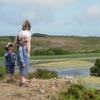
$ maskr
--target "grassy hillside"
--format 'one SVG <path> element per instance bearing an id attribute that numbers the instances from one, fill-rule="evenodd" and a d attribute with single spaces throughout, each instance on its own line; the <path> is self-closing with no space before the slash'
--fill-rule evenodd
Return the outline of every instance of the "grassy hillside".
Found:
<path id="1" fill-rule="evenodd" d="M 60 49 L 64 50 L 66 53 L 86 53 L 91 52 L 93 53 L 100 52 L 100 37 L 88 37 L 72 36 L 47 36 L 45 37 L 32 37 L 32 50 L 43 49 L 49 49 L 47 48 L 52 49 L 50 48 L 54 49 L 55 48 L 59 50 Z"/>
<path id="2" fill-rule="evenodd" d="M 41 49 L 45 50 L 50 49 L 49 51 L 52 55 L 52 49 L 54 53 L 56 51 L 59 50 L 61 51 L 58 52 L 62 52 L 61 50 L 65 50 L 63 51 L 67 54 L 68 53 L 81 53 L 96 52 L 100 52 L 100 37 L 88 37 L 72 36 L 57 36 L 41 35 L 39 36 L 35 34 L 36 35 L 32 35 L 32 39 L 31 44 L 32 44 L 32 48 L 31 50 L 32 54 L 34 54 L 33 52 L 37 50 L 43 50 Z M 15 37 L 10 36 L 8 37 L 0 37 L 0 48 L 1 46 L 0 54 L 1 56 L 1 54 L 4 50 L 4 48 L 7 43 L 7 42 L 11 42 L 13 41 Z M 47 52 L 46 50 L 45 52 Z"/>

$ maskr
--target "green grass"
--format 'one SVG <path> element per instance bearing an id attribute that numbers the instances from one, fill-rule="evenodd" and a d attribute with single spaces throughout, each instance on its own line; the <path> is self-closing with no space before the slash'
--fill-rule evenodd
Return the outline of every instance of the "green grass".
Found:
<path id="1" fill-rule="evenodd" d="M 29 59 L 34 60 L 40 60 L 53 59 L 61 59 L 66 58 L 64 59 L 73 58 L 79 58 L 92 57 L 100 57 L 100 53 L 85 53 L 87 54 L 83 53 L 81 54 L 73 54 L 63 55 L 59 55 L 45 56 L 31 56 L 31 58 Z M 0 57 L 0 61 L 4 60 L 4 57 Z"/>
<path id="2" fill-rule="evenodd" d="M 63 55 L 49 56 L 32 56 L 31 59 L 31 64 L 32 66 L 45 67 L 67 67 L 76 66 L 74 67 L 78 66 L 76 67 L 80 66 L 79 67 L 83 66 L 81 67 L 86 66 L 91 66 L 92 67 L 93 66 L 96 59 L 99 58 L 100 54 L 100 53 L 92 53 L 88 54 L 75 54 Z"/>
<path id="3" fill-rule="evenodd" d="M 70 58 L 79 58 L 92 57 L 99 57 L 100 55 L 100 53 L 90 53 L 86 54 L 71 54 L 65 55 L 61 55 L 47 56 L 31 56 L 31 60 L 40 60 L 43 59 L 41 60 L 45 59 L 43 60 L 48 59 L 58 59 L 67 58 L 65 59 Z"/>
<path id="4" fill-rule="evenodd" d="M 46 67 L 54 66 L 59 67 L 64 66 L 62 67 L 67 66 L 93 66 L 95 61 L 95 59 L 97 59 L 100 55 L 100 53 L 91 53 L 87 54 L 76 54 L 62 55 L 48 56 L 31 56 L 30 61 L 31 59 L 31 65 L 34 66 L 43 66 L 41 67 L 45 66 L 43 67 L 47 66 Z M 4 64 L 4 57 L 0 57 L 0 62 Z"/>

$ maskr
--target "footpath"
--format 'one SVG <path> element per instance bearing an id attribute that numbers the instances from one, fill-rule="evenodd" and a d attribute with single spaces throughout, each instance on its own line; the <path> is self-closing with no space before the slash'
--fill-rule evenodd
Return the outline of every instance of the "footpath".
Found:
<path id="1" fill-rule="evenodd" d="M 65 77 L 67 78 L 63 78 L 55 79 L 57 78 L 49 79 L 35 79 L 35 78 L 31 80 L 31 83 L 29 83 L 28 87 L 21 87 L 20 88 L 19 83 L 18 81 L 14 83 L 6 83 L 4 80 L 0 81 L 0 100 L 54 100 L 54 99 L 59 97 L 59 93 L 63 91 L 67 91 L 70 84 L 75 82 L 75 80 L 71 77 Z"/>

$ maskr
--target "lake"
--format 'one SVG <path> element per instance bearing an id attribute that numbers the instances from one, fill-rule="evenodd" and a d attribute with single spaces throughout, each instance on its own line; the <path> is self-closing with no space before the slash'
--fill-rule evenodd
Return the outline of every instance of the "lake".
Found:
<path id="1" fill-rule="evenodd" d="M 75 77 L 81 77 L 90 76 L 90 68 L 92 67 L 83 66 L 85 67 L 82 66 L 80 67 L 68 67 L 56 68 L 50 67 L 52 68 L 45 68 L 41 67 L 43 68 L 39 67 L 33 67 L 32 66 L 31 71 L 33 70 L 40 69 L 46 69 L 56 71 L 60 77 L 70 76 Z M 100 89 L 100 84 L 93 83 L 89 82 L 90 83 L 85 82 L 84 85 L 88 87 L 93 87 L 99 89 Z"/>
<path id="2" fill-rule="evenodd" d="M 53 67 L 49 68 L 51 67 L 47 68 L 45 68 L 41 67 L 43 68 L 39 67 L 32 67 L 31 70 L 33 69 L 34 70 L 39 68 L 40 69 L 44 69 L 53 70 L 57 72 L 59 76 L 63 77 L 66 76 L 78 77 L 81 76 L 90 76 L 90 67 L 89 67 L 83 66 L 85 67 L 59 67 L 61 68 L 55 67 L 56 68 Z"/>

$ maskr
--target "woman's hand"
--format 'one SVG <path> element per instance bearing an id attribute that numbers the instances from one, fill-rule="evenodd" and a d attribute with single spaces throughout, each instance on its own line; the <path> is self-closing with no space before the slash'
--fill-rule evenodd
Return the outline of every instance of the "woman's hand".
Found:
<path id="1" fill-rule="evenodd" d="M 22 66 L 24 69 L 26 65 L 24 64 L 22 64 Z"/>

